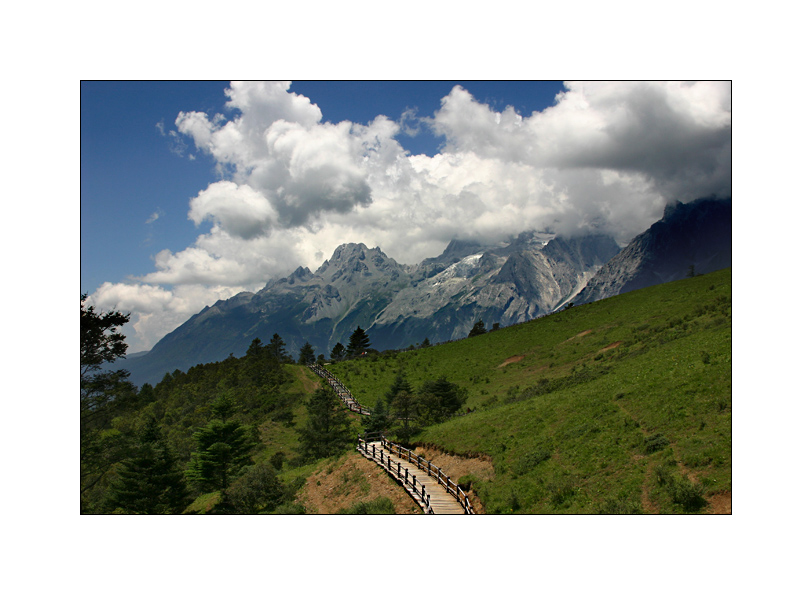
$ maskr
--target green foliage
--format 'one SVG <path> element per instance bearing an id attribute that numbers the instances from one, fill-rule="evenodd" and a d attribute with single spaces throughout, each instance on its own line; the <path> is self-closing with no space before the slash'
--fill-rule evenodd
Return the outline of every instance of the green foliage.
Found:
<path id="1" fill-rule="evenodd" d="M 386 404 L 383 399 L 378 399 L 369 416 L 365 416 L 362 420 L 365 432 L 372 434 L 384 433 L 389 429 L 390 421 L 389 412 Z"/>
<path id="2" fill-rule="evenodd" d="M 351 335 L 346 351 L 348 356 L 353 357 L 357 357 L 359 356 L 370 348 L 370 339 L 364 330 L 359 325 Z"/>
<path id="3" fill-rule="evenodd" d="M 685 512 L 697 512 L 707 505 L 707 500 L 704 498 L 705 490 L 704 486 L 699 483 L 694 483 L 682 475 L 673 473 L 665 466 L 661 465 L 654 469 L 658 484 L 664 487 L 674 503 L 682 508 Z"/>
<path id="4" fill-rule="evenodd" d="M 286 344 L 279 335 L 275 333 L 266 347 L 268 353 L 270 358 L 273 359 L 279 363 L 292 363 L 292 359 L 285 349 Z"/>
<path id="5" fill-rule="evenodd" d="M 392 384 L 387 391 L 384 396 L 386 403 L 390 405 L 398 394 L 402 393 L 411 394 L 412 389 L 410 384 L 402 372 L 398 372 Z"/>
<path id="6" fill-rule="evenodd" d="M 250 461 L 250 452 L 254 445 L 250 428 L 242 425 L 237 420 L 229 419 L 234 412 L 233 402 L 227 397 L 223 396 L 213 403 L 212 412 L 215 418 L 207 425 L 196 432 L 193 437 L 196 447 L 188 468 L 188 477 L 201 491 L 226 490 L 231 482 Z"/>
<path id="7" fill-rule="evenodd" d="M 413 436 L 421 429 L 417 422 L 419 401 L 417 396 L 409 392 L 404 391 L 400 391 L 393 397 L 390 407 L 390 411 L 394 422 L 391 428 L 393 434 L 398 442 L 405 445 L 409 445 Z"/>
<path id="8" fill-rule="evenodd" d="M 117 329 L 129 320 L 129 315 L 115 311 L 97 312 L 94 306 L 86 306 L 87 295 L 82 294 L 80 304 L 81 315 L 80 330 L 81 335 L 80 358 L 80 479 L 81 511 L 86 512 L 98 512 L 103 503 L 105 493 L 116 465 L 131 455 L 136 442 L 136 436 L 132 428 L 114 429 L 114 421 L 126 411 L 139 405 L 136 387 L 128 379 L 130 373 L 125 370 L 101 372 L 101 365 L 123 357 L 127 348 L 123 335 Z"/>
<path id="9" fill-rule="evenodd" d="M 613 497 L 599 504 L 597 510 L 598 514 L 621 515 L 642 514 L 643 510 L 641 504 L 637 501 L 622 497 Z"/>
<path id="10" fill-rule="evenodd" d="M 299 365 L 306 365 L 314 363 L 316 360 L 314 350 L 312 346 L 308 341 L 301 348 L 299 357 L 298 361 Z"/>
<path id="11" fill-rule="evenodd" d="M 467 391 L 458 385 L 448 381 L 444 376 L 436 380 L 429 380 L 422 385 L 418 394 L 417 405 L 418 417 L 424 425 L 439 422 L 449 418 L 462 407 L 467 398 Z"/>
<path id="12" fill-rule="evenodd" d="M 346 409 L 341 401 L 332 390 L 322 387 L 317 390 L 311 397 L 306 407 L 308 416 L 305 425 L 298 430 L 300 437 L 300 452 L 304 460 L 312 460 L 331 456 L 344 451 L 353 443 L 353 436 L 350 429 L 350 421 Z"/>
<path id="13" fill-rule="evenodd" d="M 396 378 L 413 398 L 412 410 L 416 409 L 421 386 L 439 377 L 468 390 L 465 406 L 474 412 L 428 425 L 414 415 L 410 423 L 398 419 L 390 430 L 395 440 L 398 429 L 413 443 L 433 444 L 448 452 L 485 454 L 494 462 L 495 478 L 474 484 L 487 512 L 509 512 L 517 503 L 523 513 L 633 513 L 642 510 L 642 493 L 646 491 L 652 511 L 689 513 L 690 499 L 685 494 L 700 487 L 673 488 L 673 494 L 657 483 L 653 468 L 667 459 L 682 463 L 709 493 L 731 490 L 732 426 L 731 270 L 726 270 L 639 290 L 564 311 L 469 340 L 334 364 L 331 371 L 346 384 L 361 404 L 372 407 L 380 395 L 388 396 Z M 538 447 L 552 456 L 535 458 L 531 453 Z"/>
<path id="14" fill-rule="evenodd" d="M 523 475 L 534 469 L 536 467 L 543 462 L 549 460 L 553 454 L 544 447 L 538 446 L 529 452 L 521 456 L 514 465 L 513 470 L 518 475 Z"/>
<path id="15" fill-rule="evenodd" d="M 116 512 L 140 514 L 170 514 L 182 512 L 190 501 L 185 484 L 184 475 L 160 430 L 155 419 L 151 417 L 139 436 L 139 446 L 131 456 L 123 461 L 117 471 L 117 477 L 113 482 L 108 493 L 108 507 Z"/>
<path id="16" fill-rule="evenodd" d="M 330 359 L 333 361 L 339 361 L 343 360 L 346 354 L 345 348 L 342 343 L 338 342 L 333 348 L 330 355 Z"/>
<path id="17" fill-rule="evenodd" d="M 272 511 L 285 500 L 286 492 L 271 463 L 253 465 L 247 471 L 233 482 L 226 492 L 226 501 L 233 511 L 240 514 L 253 514 Z"/>
<path id="18" fill-rule="evenodd" d="M 661 433 L 657 433 L 644 439 L 644 449 L 647 454 L 653 453 L 668 447 L 670 444 L 669 440 Z"/>
<path id="19" fill-rule="evenodd" d="M 371 501 L 365 502 L 361 502 L 347 509 L 343 509 L 338 512 L 338 514 L 395 514 L 395 510 L 392 501 L 388 498 L 381 496 Z"/>
<path id="20" fill-rule="evenodd" d="M 87 294 L 81 294 L 81 321 L 80 325 L 81 337 L 80 354 L 81 378 L 85 378 L 87 374 L 98 369 L 104 362 L 112 362 L 124 356 L 127 349 L 125 341 L 125 336 L 118 331 L 118 327 L 122 326 L 129 321 L 130 315 L 115 311 L 111 311 L 100 313 L 96 311 L 94 306 L 86 306 Z"/>
<path id="21" fill-rule="evenodd" d="M 484 322 L 480 318 L 474 325 L 468 335 L 469 338 L 481 335 L 486 334 L 486 328 Z"/>

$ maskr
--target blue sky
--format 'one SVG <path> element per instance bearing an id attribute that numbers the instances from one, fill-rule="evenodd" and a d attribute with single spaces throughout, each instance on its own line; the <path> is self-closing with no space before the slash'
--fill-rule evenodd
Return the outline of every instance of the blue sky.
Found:
<path id="1" fill-rule="evenodd" d="M 252 291 L 302 265 L 315 269 L 343 242 L 362 242 L 380 248 L 401 263 L 413 263 L 440 253 L 452 238 L 497 241 L 533 228 L 561 234 L 607 233 L 622 245 L 658 219 L 668 200 L 688 201 L 711 194 L 731 194 L 730 84 L 726 82 L 490 82 L 486 81 L 376 82 L 207 82 L 82 82 L 81 87 L 81 287 L 99 307 L 130 311 L 133 319 L 125 330 L 132 352 L 146 349 L 202 308 L 241 291 Z"/>
<path id="2" fill-rule="evenodd" d="M 201 230 L 187 218 L 189 199 L 218 178 L 213 159 L 186 146 L 184 151 L 173 137 L 166 137 L 180 111 L 224 112 L 226 81 L 184 82 L 145 82 L 83 81 L 81 85 L 81 291 L 91 293 L 105 281 L 119 282 L 131 276 L 145 275 L 153 269 L 152 255 L 161 249 L 180 251 L 193 242 Z M 506 81 L 502 82 L 469 81 L 362 82 L 295 81 L 290 90 L 308 97 L 321 108 L 324 121 L 366 123 L 383 114 L 396 122 L 407 109 L 414 109 L 416 117 L 431 116 L 455 84 L 461 84 L 479 98 L 500 111 L 510 104 L 526 115 L 552 105 L 556 94 L 564 90 L 561 82 Z M 398 136 L 402 146 L 413 154 L 435 155 L 444 139 L 423 128 L 415 138 L 403 133 Z M 156 213 L 159 218 L 147 223 Z"/>

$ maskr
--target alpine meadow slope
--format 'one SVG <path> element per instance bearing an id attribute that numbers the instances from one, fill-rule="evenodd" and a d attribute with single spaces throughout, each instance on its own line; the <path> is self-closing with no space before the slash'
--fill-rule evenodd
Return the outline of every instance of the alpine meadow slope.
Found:
<path id="1" fill-rule="evenodd" d="M 461 456 L 485 457 L 493 462 L 496 476 L 456 478 L 472 486 L 488 513 L 664 513 L 729 512 L 732 493 L 732 362 L 731 268 L 713 273 L 633 291 L 461 341 L 394 354 L 383 354 L 330 365 L 330 370 L 347 385 L 361 404 L 372 408 L 401 374 L 414 391 L 427 381 L 443 377 L 468 391 L 464 410 L 472 413 L 421 429 L 412 442 Z"/>
<path id="2" fill-rule="evenodd" d="M 284 338 L 293 354 L 308 342 L 318 354 L 329 355 L 337 343 L 345 344 L 351 332 L 360 326 L 366 331 L 375 350 L 401 349 L 427 341 L 435 343 L 464 338 L 479 319 L 489 327 L 515 325 L 575 304 L 581 304 L 639 288 L 732 266 L 732 200 L 709 198 L 666 206 L 663 218 L 621 250 L 616 241 L 605 235 L 562 236 L 540 231 L 527 231 L 505 241 L 489 245 L 459 240 L 452 241 L 441 255 L 414 265 L 401 265 L 381 250 L 356 243 L 342 244 L 315 272 L 300 266 L 288 276 L 271 280 L 258 293 L 245 292 L 207 307 L 159 341 L 149 353 L 119 363 L 130 371 L 135 384 L 154 383 L 175 369 L 185 370 L 196 364 L 222 360 L 234 353 L 243 353 L 255 338 L 266 340 L 276 333 Z"/>

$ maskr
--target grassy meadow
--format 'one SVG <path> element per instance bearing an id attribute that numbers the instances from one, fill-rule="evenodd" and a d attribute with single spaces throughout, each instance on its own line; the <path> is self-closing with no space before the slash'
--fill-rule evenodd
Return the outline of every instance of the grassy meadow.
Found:
<path id="1" fill-rule="evenodd" d="M 348 386 L 360 403 L 372 408 L 401 372 L 415 390 L 426 381 L 443 377 L 467 389 L 470 414 L 425 428 L 414 440 L 459 455 L 486 455 L 492 460 L 496 476 L 488 480 L 475 476 L 463 478 L 482 501 L 488 513 L 686 513 L 714 511 L 716 500 L 731 497 L 732 405 L 731 269 L 660 285 L 573 308 L 529 322 L 460 341 L 398 353 L 377 354 L 356 360 L 330 364 L 329 369 Z"/>

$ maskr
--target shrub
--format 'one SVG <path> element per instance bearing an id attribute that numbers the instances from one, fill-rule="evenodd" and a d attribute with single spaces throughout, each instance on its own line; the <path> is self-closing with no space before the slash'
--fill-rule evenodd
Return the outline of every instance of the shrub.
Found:
<path id="1" fill-rule="evenodd" d="M 632 514 L 642 514 L 642 508 L 639 502 L 634 501 L 624 498 L 612 498 L 599 504 L 597 508 L 598 514 L 629 515 Z"/>
<path id="2" fill-rule="evenodd" d="M 371 501 L 359 503 L 347 509 L 343 509 L 338 512 L 338 514 L 395 514 L 394 505 L 390 499 L 382 496 Z"/>
<path id="3" fill-rule="evenodd" d="M 471 490 L 472 487 L 477 478 L 475 475 L 468 474 L 459 478 L 458 484 L 461 490 L 467 491 Z"/>
<path id="4" fill-rule="evenodd" d="M 674 502 L 683 507 L 686 511 L 693 512 L 698 511 L 708 503 L 704 498 L 705 488 L 700 484 L 695 484 L 683 477 L 679 477 L 672 480 L 668 490 Z"/>
<path id="5" fill-rule="evenodd" d="M 655 468 L 655 476 L 658 484 L 665 487 L 666 491 L 674 503 L 680 506 L 687 512 L 694 512 L 698 511 L 708 503 L 704 497 L 705 489 L 703 485 L 693 483 L 688 479 L 680 475 L 675 476 L 664 466 L 661 465 Z"/>
<path id="6" fill-rule="evenodd" d="M 552 453 L 543 447 L 539 446 L 521 457 L 517 460 L 513 467 L 514 471 L 517 475 L 522 475 L 527 473 L 543 462 L 551 458 Z"/>
<path id="7" fill-rule="evenodd" d="M 645 438 L 644 445 L 645 454 L 650 454 L 663 449 L 669 445 L 670 443 L 666 437 L 663 434 L 659 433 Z"/>

